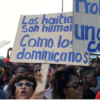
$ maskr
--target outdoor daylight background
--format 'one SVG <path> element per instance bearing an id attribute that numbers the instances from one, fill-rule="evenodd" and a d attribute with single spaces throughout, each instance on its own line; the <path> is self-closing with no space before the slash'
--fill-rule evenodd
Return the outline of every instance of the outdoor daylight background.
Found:
<path id="1" fill-rule="evenodd" d="M 0 48 L 0 56 L 2 56 L 6 57 L 7 53 L 7 49 L 10 47 L 13 47 L 14 41 L 16 34 L 19 21 L 20 15 L 27 15 L 42 14 L 57 13 L 61 13 L 62 11 L 62 0 L 0 0 L 0 41 L 4 40 L 8 40 L 11 41 L 9 44 L 2 48 Z M 64 0 L 63 12 L 69 12 L 73 10 L 73 3 L 72 1 L 74 0 Z"/>

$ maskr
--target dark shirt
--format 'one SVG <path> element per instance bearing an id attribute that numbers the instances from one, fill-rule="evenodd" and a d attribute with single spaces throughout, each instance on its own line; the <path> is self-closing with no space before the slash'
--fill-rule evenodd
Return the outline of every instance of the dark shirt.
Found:
<path id="1" fill-rule="evenodd" d="M 88 92 L 84 93 L 83 94 L 83 98 L 81 99 L 95 99 L 96 95 L 95 93 L 90 90 Z"/>

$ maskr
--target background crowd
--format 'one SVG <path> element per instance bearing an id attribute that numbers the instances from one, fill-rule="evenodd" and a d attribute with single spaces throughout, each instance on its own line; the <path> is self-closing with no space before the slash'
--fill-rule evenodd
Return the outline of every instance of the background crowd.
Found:
<path id="1" fill-rule="evenodd" d="M 55 64 L 50 64 L 50 65 L 47 77 L 48 80 L 46 85 L 46 89 L 37 93 L 36 92 L 37 86 L 37 82 L 42 82 L 42 78 L 43 78 L 42 74 L 40 73 L 41 69 L 41 64 L 39 63 L 20 63 L 10 62 L 10 58 L 9 53 L 12 49 L 13 48 L 9 48 L 7 52 L 7 58 L 5 59 L 0 59 L 0 99 L 96 99 L 100 99 L 100 76 L 100 60 L 97 56 L 97 59 L 93 61 L 91 61 L 89 66 L 78 66 Z"/>

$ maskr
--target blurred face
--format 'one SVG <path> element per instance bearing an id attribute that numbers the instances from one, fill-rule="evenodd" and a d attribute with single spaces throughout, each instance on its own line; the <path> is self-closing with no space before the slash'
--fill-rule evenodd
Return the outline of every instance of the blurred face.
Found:
<path id="1" fill-rule="evenodd" d="M 30 99 L 34 91 L 32 87 L 32 86 L 31 82 L 30 84 L 28 80 L 23 80 L 19 81 L 16 85 L 15 96 L 16 99 Z M 22 86 L 21 87 L 21 85 L 22 85 Z"/>
<path id="2" fill-rule="evenodd" d="M 17 73 L 22 73 L 29 72 L 29 69 L 22 67 L 21 67 L 17 69 Z"/>
<path id="3" fill-rule="evenodd" d="M 64 94 L 66 95 L 66 99 L 81 99 L 83 95 L 82 86 L 83 85 L 79 82 L 79 78 L 78 77 L 74 75 L 75 76 L 71 76 L 71 80 L 68 82 L 67 87 L 68 88 L 64 89 Z"/>
<path id="4" fill-rule="evenodd" d="M 97 83 L 97 76 L 96 71 L 92 70 L 94 71 L 91 71 L 91 73 L 87 75 L 86 76 L 86 81 L 89 85 L 91 87 L 96 87 Z"/>
<path id="5" fill-rule="evenodd" d="M 8 62 L 7 64 L 6 62 L 6 67 L 12 67 L 12 63 Z"/>
<path id="6" fill-rule="evenodd" d="M 96 64 L 93 64 L 93 66 L 96 70 L 96 72 L 99 76 L 100 72 L 100 67 L 98 63 L 94 63 Z"/>

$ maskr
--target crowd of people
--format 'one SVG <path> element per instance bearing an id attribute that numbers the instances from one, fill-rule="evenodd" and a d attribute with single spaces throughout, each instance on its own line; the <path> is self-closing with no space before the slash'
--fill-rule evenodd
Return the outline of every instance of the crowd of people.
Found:
<path id="1" fill-rule="evenodd" d="M 12 49 L 13 48 L 9 48 L 7 52 L 7 58 L 5 59 L 0 59 L 0 99 L 100 99 L 100 62 L 99 58 L 94 61 L 91 64 L 90 62 L 90 66 L 82 66 L 80 70 L 80 66 L 64 65 L 58 64 L 50 64 L 49 71 L 47 74 L 47 78 L 48 80 L 46 85 L 46 89 L 37 93 L 36 90 L 38 86 L 37 85 L 38 82 L 42 82 L 42 78 L 43 78 L 42 74 L 40 73 L 41 69 L 41 64 L 39 63 L 20 63 L 10 62 L 10 58 L 9 53 Z"/>

